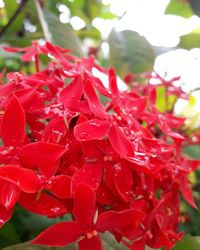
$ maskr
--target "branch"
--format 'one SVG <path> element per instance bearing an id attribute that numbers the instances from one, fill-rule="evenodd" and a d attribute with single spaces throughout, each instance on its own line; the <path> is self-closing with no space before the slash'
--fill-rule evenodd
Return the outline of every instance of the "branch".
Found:
<path id="1" fill-rule="evenodd" d="M 0 37 L 4 35 L 4 34 L 14 21 L 16 18 L 21 12 L 29 0 L 22 0 L 18 7 L 11 17 L 9 21 L 0 31 Z"/>
<path id="2" fill-rule="evenodd" d="M 198 87 L 196 88 L 191 90 L 191 92 L 200 91 L 200 87 Z"/>
<path id="3" fill-rule="evenodd" d="M 48 25 L 45 19 L 41 4 L 39 0 L 35 0 L 35 4 L 36 6 L 37 12 L 39 19 L 43 32 L 44 37 L 46 41 L 52 42 L 52 36 L 49 30 Z"/>

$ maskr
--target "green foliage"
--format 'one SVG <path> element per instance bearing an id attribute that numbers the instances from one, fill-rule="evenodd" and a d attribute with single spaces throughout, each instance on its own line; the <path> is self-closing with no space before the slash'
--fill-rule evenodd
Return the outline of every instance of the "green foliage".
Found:
<path id="1" fill-rule="evenodd" d="M 147 40 L 136 32 L 128 30 L 123 30 L 125 31 L 118 32 L 113 29 L 110 34 L 108 39 L 110 50 L 110 63 L 121 77 L 124 77 L 127 73 L 131 72 L 136 73 L 148 71 L 151 71 L 153 68 L 155 57 L 154 52 L 151 46 Z"/>
<path id="2" fill-rule="evenodd" d="M 44 14 L 44 18 L 43 20 L 45 21 L 51 36 L 51 42 L 53 42 L 55 44 L 64 48 L 71 48 L 71 53 L 79 57 L 82 57 L 84 54 L 82 48 L 81 42 L 79 38 L 74 34 L 72 29 L 70 25 L 61 23 L 56 15 L 47 11 L 44 11 L 43 14 Z"/>
<path id="3" fill-rule="evenodd" d="M 192 237 L 188 235 L 186 235 L 181 241 L 177 243 L 177 245 L 172 249 L 175 250 L 199 250 L 200 248 L 200 244 L 199 237 Z"/>
<path id="4" fill-rule="evenodd" d="M 193 12 L 188 2 L 183 2 L 179 0 L 171 0 L 167 7 L 165 11 L 165 14 L 169 14 L 181 16 L 186 18 L 190 18 L 193 14 Z"/>
<path id="5" fill-rule="evenodd" d="M 184 148 L 184 153 L 195 159 L 200 159 L 200 147 L 197 145 L 192 145 Z"/>
<path id="6" fill-rule="evenodd" d="M 17 16 L 15 20 L 16 21 L 11 24 L 13 25 L 10 25 L 9 30 L 8 28 L 7 34 L 10 34 L 15 33 L 15 34 L 21 30 L 21 28 L 23 21 L 25 17 L 25 16 L 24 12 L 20 12 Z M 17 0 L 4 0 L 6 7 L 6 11 L 8 20 L 10 19 L 13 14 L 16 10 L 18 6 L 17 2 L 15 1 Z"/>
<path id="7" fill-rule="evenodd" d="M 191 33 L 181 36 L 180 39 L 179 47 L 182 48 L 190 50 L 190 49 L 195 48 L 199 48 L 200 46 L 200 28 L 193 30 Z"/>

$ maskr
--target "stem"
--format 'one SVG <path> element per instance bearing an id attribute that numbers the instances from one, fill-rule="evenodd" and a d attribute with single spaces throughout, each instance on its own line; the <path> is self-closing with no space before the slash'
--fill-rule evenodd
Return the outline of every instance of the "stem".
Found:
<path id="1" fill-rule="evenodd" d="M 11 17 L 8 23 L 1 29 L 0 33 L 0 37 L 4 35 L 4 34 L 14 21 L 16 18 L 22 11 L 29 0 L 22 0 L 18 7 Z"/>
<path id="2" fill-rule="evenodd" d="M 40 22 L 43 32 L 45 40 L 49 42 L 52 42 L 52 36 L 50 32 L 46 21 L 44 16 L 42 8 L 40 4 L 39 0 L 35 0 L 35 3 L 38 15 Z"/>

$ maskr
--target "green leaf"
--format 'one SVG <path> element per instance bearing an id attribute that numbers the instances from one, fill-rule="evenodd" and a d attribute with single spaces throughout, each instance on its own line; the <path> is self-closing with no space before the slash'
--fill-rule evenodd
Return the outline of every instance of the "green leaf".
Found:
<path id="1" fill-rule="evenodd" d="M 193 14 L 192 10 L 188 2 L 185 1 L 185 2 L 178 0 L 171 0 L 167 7 L 165 11 L 165 14 L 169 14 L 181 16 L 186 18 L 190 18 Z"/>
<path id="2" fill-rule="evenodd" d="M 165 112 L 167 108 L 166 90 L 166 87 L 160 86 L 162 87 L 158 87 L 156 90 L 157 95 L 156 98 L 156 105 L 157 109 L 161 112 Z"/>
<path id="3" fill-rule="evenodd" d="M 126 74 L 130 72 L 137 73 L 147 71 L 151 71 L 153 68 L 155 57 L 155 55 L 152 47 L 149 43 L 146 38 L 140 35 L 136 32 L 128 30 L 126 30 L 119 32 L 112 30 L 108 38 L 108 41 L 110 49 L 110 63 L 116 70 L 118 74 L 123 78 Z"/>
<path id="4" fill-rule="evenodd" d="M 174 47 L 170 47 L 156 46 L 152 46 L 154 51 L 155 55 L 158 56 L 162 54 L 166 53 L 170 51 L 176 50 L 178 48 Z"/>
<path id="5" fill-rule="evenodd" d="M 200 1 L 198 0 L 189 0 L 189 3 L 193 11 L 196 15 L 200 16 Z"/>
<path id="6" fill-rule="evenodd" d="M 16 231 L 16 230 L 11 222 L 7 222 L 5 226 L 2 229 L 1 227 L 0 234 L 0 248 L 1 248 L 9 244 L 17 244 L 15 243 L 19 242 L 19 236 L 17 232 Z"/>
<path id="7" fill-rule="evenodd" d="M 69 48 L 73 51 L 70 52 L 75 55 L 80 57 L 84 56 L 81 43 L 78 37 L 74 34 L 72 29 L 70 25 L 61 23 L 58 17 L 54 14 L 46 10 L 42 10 L 38 3 L 37 8 L 38 14 L 40 19 L 41 25 L 43 28 L 44 35 L 46 36 L 47 40 L 49 40 L 56 45 L 60 46 L 64 48 Z"/>
<path id="8" fill-rule="evenodd" d="M 10 33 L 11 34 L 16 33 L 20 30 L 23 29 L 23 21 L 25 17 L 24 12 L 20 12 L 12 23 L 9 27 L 7 31 L 6 30 L 6 34 Z M 16 0 L 4 0 L 6 12 L 7 14 L 9 20 L 17 9 L 19 5 L 20 4 L 17 4 Z"/>
<path id="9" fill-rule="evenodd" d="M 178 47 L 190 50 L 190 49 L 195 48 L 196 48 L 200 47 L 200 28 L 193 30 L 191 33 L 184 35 L 180 37 L 180 41 Z"/>
<path id="10" fill-rule="evenodd" d="M 26 243 L 23 243 L 7 247 L 2 249 L 3 250 L 77 250 L 77 247 L 74 245 L 70 245 L 66 247 L 48 247 L 33 245 L 29 242 L 24 242 Z"/>
<path id="11" fill-rule="evenodd" d="M 82 38 L 91 38 L 98 41 L 101 39 L 101 34 L 99 30 L 94 27 L 88 27 L 90 28 L 85 28 L 81 30 L 77 31 L 76 32 L 77 35 Z"/>
<path id="12" fill-rule="evenodd" d="M 183 152 L 188 155 L 192 158 L 196 159 L 200 159 L 200 147 L 197 145 L 190 145 L 192 146 L 188 146 L 183 148 Z"/>
<path id="13" fill-rule="evenodd" d="M 179 241 L 173 249 L 174 250 L 199 250 L 200 248 L 200 242 L 199 237 L 193 237 L 189 235 L 185 235 L 180 242 Z"/>

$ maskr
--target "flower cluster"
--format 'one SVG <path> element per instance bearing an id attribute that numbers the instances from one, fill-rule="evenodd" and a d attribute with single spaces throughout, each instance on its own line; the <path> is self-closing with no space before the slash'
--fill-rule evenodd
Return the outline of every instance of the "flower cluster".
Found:
<path id="1" fill-rule="evenodd" d="M 101 233 L 108 231 L 114 235 L 117 241 L 134 250 L 142 250 L 147 245 L 153 248 L 165 247 L 170 250 L 182 236 L 182 232 L 178 232 L 178 223 L 180 216 L 180 194 L 191 206 L 196 207 L 192 194 L 187 176 L 198 167 L 200 161 L 189 159 L 182 154 L 182 147 L 187 140 L 182 128 L 186 119 L 174 116 L 172 112 L 160 112 L 156 105 L 157 88 L 162 85 L 166 87 L 166 96 L 187 97 L 180 88 L 174 87 L 173 82 L 167 82 L 157 76 L 162 83 L 155 85 L 141 85 L 135 82 L 130 75 L 125 80 L 129 88 L 125 91 L 119 91 L 116 74 L 112 68 L 108 70 L 101 68 L 95 61 L 93 57 L 80 59 L 70 55 L 68 50 L 62 49 L 47 42 L 43 46 L 34 41 L 33 46 L 21 49 L 15 48 L 4 48 L 8 51 L 15 52 L 23 52 L 22 61 L 29 62 L 34 58 L 36 66 L 36 73 L 28 76 L 21 72 L 7 73 L 8 82 L 0 86 L 0 122 L 1 127 L 0 132 L 2 143 L 0 150 L 0 223 L 2 227 L 11 217 L 16 203 L 28 211 L 51 218 L 70 214 L 72 220 L 56 224 L 48 228 L 35 238 L 31 243 L 52 246 L 65 246 L 73 242 L 77 242 L 80 250 L 102 250 Z M 51 60 L 46 68 L 41 70 L 39 59 L 40 54 L 50 56 Z M 108 88 L 93 73 L 95 69 L 108 77 Z M 154 76 L 146 75 L 147 81 Z"/>

